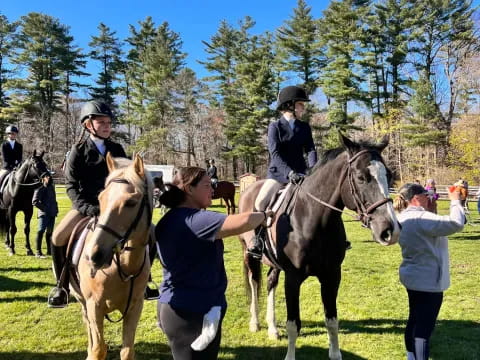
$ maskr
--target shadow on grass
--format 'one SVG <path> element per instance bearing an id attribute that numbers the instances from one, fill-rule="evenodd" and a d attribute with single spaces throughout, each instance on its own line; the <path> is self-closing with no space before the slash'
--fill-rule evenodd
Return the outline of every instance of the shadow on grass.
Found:
<path id="1" fill-rule="evenodd" d="M 43 267 L 12 267 L 0 268 L 0 272 L 14 272 L 27 273 L 38 272 L 51 271 L 51 266 L 50 261 L 47 266 Z"/>
<path id="2" fill-rule="evenodd" d="M 473 241 L 480 240 L 480 234 L 478 233 L 470 233 L 472 234 L 466 233 L 462 233 L 459 235 L 454 237 L 452 236 L 451 240 L 456 241 L 465 241 L 463 240 L 469 241 Z"/>
<path id="3" fill-rule="evenodd" d="M 51 285 L 50 283 L 42 282 L 26 281 L 22 281 L 0 275 L 0 292 L 7 291 L 23 291 L 30 290 L 33 288 L 39 288 Z"/>
<path id="4" fill-rule="evenodd" d="M 283 359 L 286 354 L 287 348 L 283 346 L 276 347 L 272 346 L 254 347 L 247 346 L 231 348 L 221 346 L 218 359 L 255 360 L 272 360 Z M 66 353 L 52 352 L 44 353 L 24 352 L 0 353 L 0 360 L 84 360 L 86 356 L 86 348 L 84 352 L 74 352 Z M 136 360 L 173 360 L 168 345 L 159 343 L 137 343 L 135 346 Z M 303 346 L 296 350 L 296 360 L 328 359 L 328 349 L 309 346 Z M 112 360 L 119 360 L 120 347 L 109 347 L 107 359 Z M 366 358 L 344 351 L 342 353 L 344 360 L 365 360 Z"/>

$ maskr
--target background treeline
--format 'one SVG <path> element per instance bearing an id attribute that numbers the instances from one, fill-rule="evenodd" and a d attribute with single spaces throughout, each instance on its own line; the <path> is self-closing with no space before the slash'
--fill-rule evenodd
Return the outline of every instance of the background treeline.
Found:
<path id="1" fill-rule="evenodd" d="M 83 134 L 77 115 L 83 101 L 95 98 L 104 99 L 117 113 L 115 138 L 127 146 L 129 152 L 142 152 L 149 163 L 204 166 L 207 158 L 215 158 L 222 177 L 233 179 L 245 172 L 265 173 L 267 158 L 265 134 L 268 123 L 276 117 L 273 105 L 279 89 L 285 85 L 301 84 L 314 96 L 306 117 L 313 127 L 318 150 L 336 146 L 338 128 L 355 138 L 377 138 L 390 133 L 391 144 L 384 155 L 400 181 L 435 177 L 438 183 L 448 183 L 462 175 L 473 183 L 480 182 L 480 69 L 478 23 L 471 0 L 354 0 L 332 1 L 320 17 L 315 17 L 306 1 L 298 0 L 296 6 L 280 28 L 264 33 L 255 32 L 255 20 L 247 16 L 237 24 L 220 23 L 217 32 L 203 42 L 207 58 L 202 63 L 209 75 L 201 80 L 186 66 L 181 37 L 166 22 L 156 25 L 150 16 L 129 27 L 129 38 L 119 39 L 114 31 L 102 22 L 85 50 L 77 46 L 68 26 L 48 14 L 29 13 L 14 21 L 0 14 L 0 125 L 17 124 L 26 150 L 45 149 L 51 166 L 57 168 L 61 163 L 65 153 Z M 96 74 L 86 74 L 86 62 L 95 61 L 101 70 Z"/>

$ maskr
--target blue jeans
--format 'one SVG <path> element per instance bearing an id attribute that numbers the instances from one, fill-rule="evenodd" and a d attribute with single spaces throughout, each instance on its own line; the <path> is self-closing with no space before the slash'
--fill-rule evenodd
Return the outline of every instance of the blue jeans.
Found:
<path id="1" fill-rule="evenodd" d="M 480 196 L 479 199 L 477 201 L 477 210 L 480 216 Z"/>
<path id="2" fill-rule="evenodd" d="M 40 215 L 38 219 L 38 232 L 42 233 L 43 234 L 47 229 L 47 233 L 52 233 L 53 231 L 54 226 L 55 222 L 55 216 L 44 215 Z"/>

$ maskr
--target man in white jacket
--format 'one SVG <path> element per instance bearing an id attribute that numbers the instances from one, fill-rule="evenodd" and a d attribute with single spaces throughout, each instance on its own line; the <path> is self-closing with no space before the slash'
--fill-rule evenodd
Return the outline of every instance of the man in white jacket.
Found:
<path id="1" fill-rule="evenodd" d="M 400 281 L 406 288 L 409 300 L 409 316 L 405 332 L 405 342 L 408 360 L 426 360 L 429 356 L 429 339 L 434 329 L 436 320 L 443 300 L 443 293 L 450 285 L 448 245 L 447 236 L 462 230 L 465 218 L 464 210 L 460 200 L 460 195 L 458 191 L 449 191 L 449 197 L 451 201 L 450 214 L 442 216 L 426 211 L 428 204 L 428 193 L 420 184 L 408 183 L 400 188 L 399 195 L 394 204 L 397 211 L 402 211 L 397 218 L 402 226 L 399 243 L 401 247 L 403 260 L 399 268 Z"/>

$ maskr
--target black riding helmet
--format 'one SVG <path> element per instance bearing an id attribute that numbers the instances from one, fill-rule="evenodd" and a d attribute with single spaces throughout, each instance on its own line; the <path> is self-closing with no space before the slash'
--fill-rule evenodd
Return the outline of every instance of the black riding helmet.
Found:
<path id="1" fill-rule="evenodd" d="M 93 116 L 109 116 L 113 121 L 113 114 L 109 106 L 105 103 L 97 100 L 93 100 L 88 102 L 84 104 L 81 110 L 80 117 L 81 123 L 83 124 L 85 120 Z"/>
<path id="2" fill-rule="evenodd" d="M 302 88 L 297 86 L 287 86 L 280 91 L 278 96 L 277 103 L 277 110 L 287 110 L 294 111 L 294 104 L 298 101 L 309 102 L 310 100 L 307 95 L 306 91 Z"/>
<path id="3" fill-rule="evenodd" d="M 9 125 L 9 127 L 8 125 L 5 131 L 6 134 L 13 133 L 17 133 L 18 135 L 19 131 L 17 127 L 13 125 Z"/>

